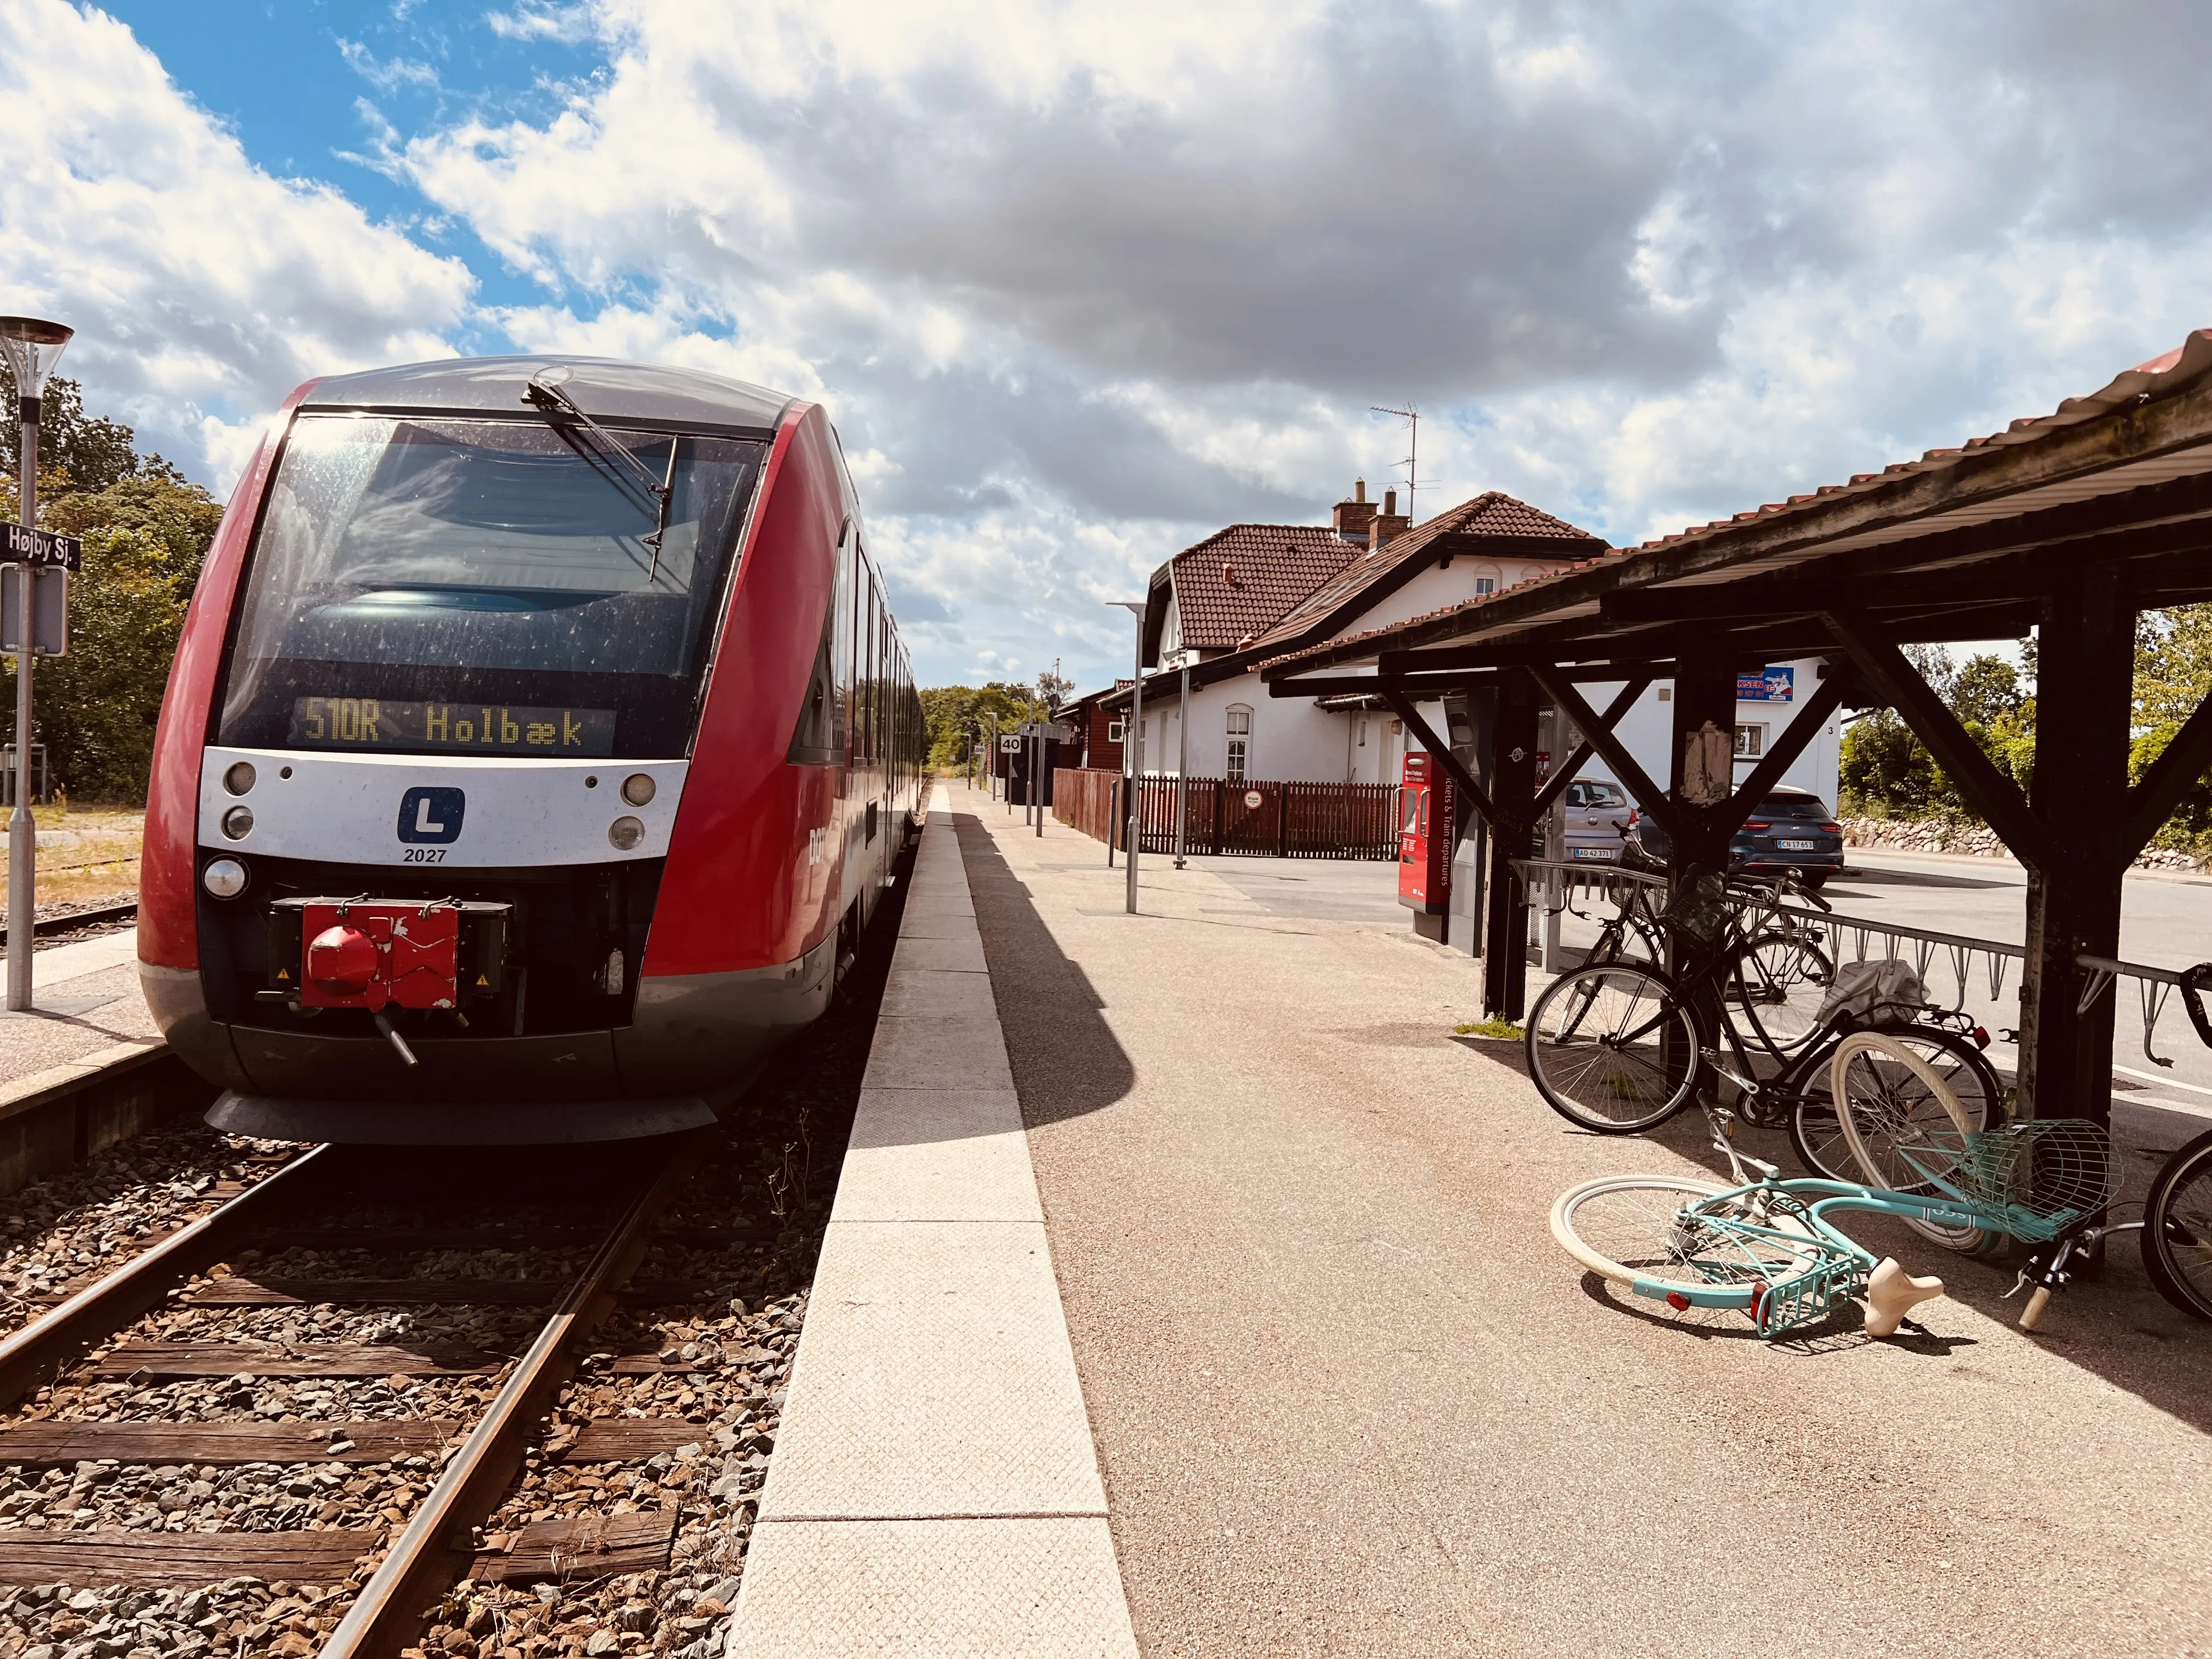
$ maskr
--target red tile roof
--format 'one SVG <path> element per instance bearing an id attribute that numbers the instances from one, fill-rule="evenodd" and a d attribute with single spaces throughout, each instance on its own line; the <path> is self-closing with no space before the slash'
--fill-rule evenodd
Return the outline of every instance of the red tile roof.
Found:
<path id="1" fill-rule="evenodd" d="M 1376 550 L 1361 553 L 1335 580 L 1316 589 L 1259 638 L 1259 646 L 1285 644 L 1346 611 L 1364 592 L 1393 574 L 1421 560 L 1438 538 L 1452 535 L 1577 544 L 1593 551 L 1603 550 L 1604 544 L 1590 533 L 1501 492 L 1491 490 L 1402 532 Z M 1576 549 L 1562 545 L 1557 556 L 1566 558 Z"/>
<path id="2" fill-rule="evenodd" d="M 1340 574 L 1362 550 L 1324 527 L 1240 523 L 1200 540 L 1170 561 L 1184 646 L 1208 649 L 1233 648 L 1265 630 L 1317 588 Z"/>

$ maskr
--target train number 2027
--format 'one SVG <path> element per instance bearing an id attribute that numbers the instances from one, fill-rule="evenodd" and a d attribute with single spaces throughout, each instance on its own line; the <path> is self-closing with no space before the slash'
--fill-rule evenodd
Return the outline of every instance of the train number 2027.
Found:
<path id="1" fill-rule="evenodd" d="M 414 846 L 403 848 L 403 862 L 432 864 L 443 862 L 448 849 L 442 847 Z"/>

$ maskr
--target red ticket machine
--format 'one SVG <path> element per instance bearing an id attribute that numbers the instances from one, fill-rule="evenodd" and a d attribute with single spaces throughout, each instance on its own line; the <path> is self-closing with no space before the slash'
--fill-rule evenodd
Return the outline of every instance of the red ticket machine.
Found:
<path id="1" fill-rule="evenodd" d="M 1432 756 L 1424 751 L 1411 751 L 1404 756 L 1400 801 L 1399 869 L 1399 901 L 1420 915 L 1439 916 L 1448 914 L 1455 818 L 1450 778 Z"/>

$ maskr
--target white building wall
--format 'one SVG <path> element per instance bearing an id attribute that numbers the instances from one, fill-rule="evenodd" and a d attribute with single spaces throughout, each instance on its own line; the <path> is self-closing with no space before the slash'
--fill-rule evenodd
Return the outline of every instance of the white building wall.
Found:
<path id="1" fill-rule="evenodd" d="M 1671 684 L 1656 681 L 1622 718 L 1615 730 L 1656 783 L 1665 787 L 1670 771 L 1669 747 L 1672 727 Z M 1781 782 L 1818 794 L 1832 810 L 1837 805 L 1840 750 L 1840 714 L 1831 714 L 1812 741 L 1785 772 Z M 1820 659 L 1807 659 L 1776 665 L 1791 670 L 1789 701 L 1739 701 L 1736 717 L 1739 726 L 1761 726 L 1765 742 L 1777 741 L 1820 684 Z M 1619 684 L 1592 684 L 1577 688 L 1592 708 L 1601 712 L 1620 689 Z M 1619 781 L 1600 757 L 1595 757 L 1583 768 L 1583 775 Z M 1735 776 L 1743 780 L 1757 763 L 1756 757 L 1738 756 Z"/>
<path id="2" fill-rule="evenodd" d="M 1188 769 L 1193 777 L 1225 776 L 1231 712 L 1249 712 L 1246 775 L 1255 781 L 1396 783 L 1409 739 L 1389 711 L 1324 711 L 1309 698 L 1273 698 L 1255 672 L 1194 690 L 1191 698 Z M 1662 681 L 1648 689 L 1617 726 L 1623 740 L 1655 781 L 1664 787 L 1670 769 L 1671 684 Z M 1146 773 L 1171 776 L 1177 769 L 1181 713 L 1172 680 L 1148 683 L 1142 763 Z M 1788 700 L 1743 701 L 1737 705 L 1738 725 L 1763 727 L 1765 742 L 1777 741 L 1819 683 L 1820 660 L 1808 658 L 1782 665 L 1791 670 Z M 1832 714 L 1782 781 L 1819 795 L 1833 809 L 1837 803 L 1840 742 L 1840 716 Z M 1620 690 L 1619 684 L 1591 684 L 1580 688 L 1591 707 L 1601 710 Z M 1443 731 L 1443 707 L 1435 703 L 1420 710 L 1433 729 Z M 1612 779 L 1611 769 L 1595 757 L 1583 769 L 1583 775 Z M 1757 757 L 1745 755 L 1735 763 L 1738 779 L 1749 775 Z"/>

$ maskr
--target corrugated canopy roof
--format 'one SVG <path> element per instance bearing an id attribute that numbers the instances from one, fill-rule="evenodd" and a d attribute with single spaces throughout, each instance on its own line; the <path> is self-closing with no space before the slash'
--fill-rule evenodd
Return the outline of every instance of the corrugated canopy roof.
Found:
<path id="1" fill-rule="evenodd" d="M 1263 665 L 1267 678 L 1394 653 L 1448 646 L 1455 663 L 1657 657 L 1682 649 L 1820 651 L 1826 635 L 1799 620 L 1827 605 L 1863 606 L 1887 615 L 1905 638 L 1972 638 L 2025 631 L 2041 570 L 2051 558 L 2128 557 L 2137 604 L 2148 606 L 2212 596 L 2212 331 L 2198 330 L 2174 349 L 2122 374 L 2094 393 L 2063 401 L 2052 414 L 2014 421 L 2005 430 L 1625 550 L 1609 550 L 1486 597 L 1382 629 L 1275 655 Z"/>

